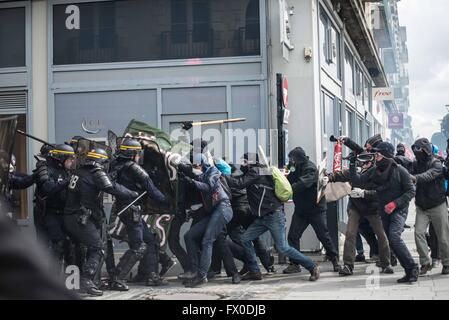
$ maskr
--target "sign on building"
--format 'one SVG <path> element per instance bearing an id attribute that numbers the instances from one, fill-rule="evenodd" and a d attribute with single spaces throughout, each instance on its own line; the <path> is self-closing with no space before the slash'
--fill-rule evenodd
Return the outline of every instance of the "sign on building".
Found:
<path id="1" fill-rule="evenodd" d="M 403 129 L 404 127 L 404 117 L 403 113 L 401 113 L 397 112 L 399 113 L 389 113 L 388 116 L 388 128 L 391 129 Z"/>
<path id="2" fill-rule="evenodd" d="M 377 101 L 394 100 L 394 90 L 393 88 L 385 87 L 378 87 L 371 90 L 373 90 L 372 92 L 373 98 L 376 102 Z"/>

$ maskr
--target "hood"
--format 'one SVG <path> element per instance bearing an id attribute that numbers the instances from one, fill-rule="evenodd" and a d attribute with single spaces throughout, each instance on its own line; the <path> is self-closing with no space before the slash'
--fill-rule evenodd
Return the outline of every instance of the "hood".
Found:
<path id="1" fill-rule="evenodd" d="M 424 151 L 427 155 L 428 156 L 432 155 L 432 146 L 428 139 L 426 138 L 422 138 L 417 140 L 416 140 L 412 147 L 412 151 L 413 150 L 416 148 L 420 148 L 424 150 Z"/>
<path id="2" fill-rule="evenodd" d="M 298 163 L 303 163 L 307 161 L 308 159 L 308 158 L 303 148 L 299 147 L 297 147 L 290 151 L 290 152 L 288 155 L 288 157 L 292 158 Z"/>

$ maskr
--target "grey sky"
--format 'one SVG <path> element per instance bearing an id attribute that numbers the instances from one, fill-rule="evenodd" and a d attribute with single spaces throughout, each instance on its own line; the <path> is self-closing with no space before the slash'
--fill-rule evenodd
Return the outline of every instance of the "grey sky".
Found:
<path id="1" fill-rule="evenodd" d="M 410 92 L 410 108 L 409 112 L 413 119 L 412 123 L 414 136 L 426 137 L 430 139 L 433 133 L 440 130 L 440 121 L 447 112 L 445 107 L 449 102 L 449 0 L 443 0 L 401 0 L 398 4 L 400 25 L 407 26 L 409 58 Z"/>

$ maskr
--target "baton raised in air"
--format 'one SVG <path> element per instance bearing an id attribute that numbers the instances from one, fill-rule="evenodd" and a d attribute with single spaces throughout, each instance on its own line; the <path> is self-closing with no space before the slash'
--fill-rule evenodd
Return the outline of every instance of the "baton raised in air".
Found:
<path id="1" fill-rule="evenodd" d="M 140 199 L 145 195 L 147 194 L 147 191 L 146 191 L 141 194 L 135 199 L 124 208 L 118 213 L 117 212 L 117 216 L 119 216 L 129 208 Z"/>
<path id="2" fill-rule="evenodd" d="M 16 131 L 20 134 L 21 134 L 27 137 L 37 141 L 46 145 L 53 147 L 56 145 L 52 144 L 51 144 L 46 141 L 29 134 L 21 130 L 17 129 Z"/>
<path id="3" fill-rule="evenodd" d="M 246 118 L 234 118 L 230 119 L 217 120 L 203 121 L 196 121 L 198 122 L 188 121 L 182 122 L 182 127 L 184 130 L 188 130 L 194 126 L 208 125 L 217 124 L 222 124 L 226 123 L 239 122 L 246 121 Z"/>

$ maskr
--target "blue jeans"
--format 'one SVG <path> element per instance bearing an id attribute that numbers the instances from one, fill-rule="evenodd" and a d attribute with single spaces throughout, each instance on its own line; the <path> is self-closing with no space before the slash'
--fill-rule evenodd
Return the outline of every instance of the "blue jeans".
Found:
<path id="1" fill-rule="evenodd" d="M 389 243 L 391 249 L 397 258 L 403 268 L 407 271 L 409 271 L 417 267 L 417 265 L 414 260 L 410 252 L 401 237 L 401 235 L 404 230 L 404 226 L 407 218 L 408 208 L 404 209 L 400 209 L 396 210 L 391 214 L 389 215 L 385 213 L 381 215 L 383 224 Z"/>
<path id="2" fill-rule="evenodd" d="M 192 271 L 197 269 L 198 277 L 205 277 L 210 267 L 212 259 L 212 251 L 214 243 L 221 233 L 225 232 L 226 225 L 232 218 L 233 213 L 230 205 L 222 202 L 217 206 L 209 217 L 204 218 L 194 225 L 191 228 L 184 236 L 188 255 L 191 257 Z M 199 245 L 201 242 L 201 248 Z M 198 259 L 198 253 L 200 258 Z"/>
<path id="3" fill-rule="evenodd" d="M 285 229 L 286 219 L 285 214 L 281 209 L 274 212 L 256 219 L 248 228 L 242 236 L 242 244 L 244 248 L 248 265 L 248 269 L 252 272 L 260 272 L 260 270 L 256 258 L 255 250 L 252 243 L 258 237 L 268 230 L 273 238 L 276 247 L 279 253 L 285 255 L 299 264 L 311 272 L 315 268 L 316 264 L 311 259 L 287 244 Z"/>

